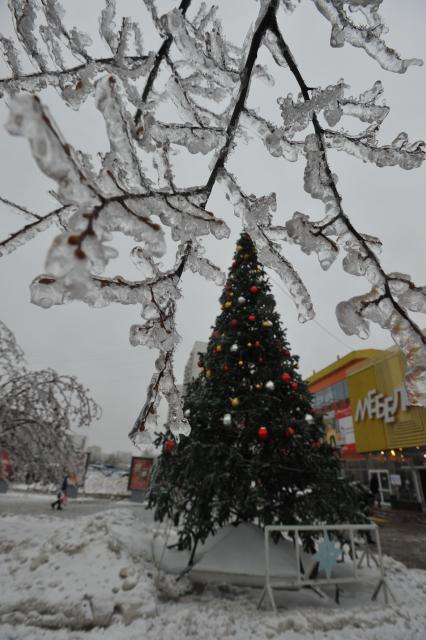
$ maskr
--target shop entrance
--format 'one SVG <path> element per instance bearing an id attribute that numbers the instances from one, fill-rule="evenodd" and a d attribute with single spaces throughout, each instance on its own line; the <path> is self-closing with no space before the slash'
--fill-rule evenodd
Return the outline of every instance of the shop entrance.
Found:
<path id="1" fill-rule="evenodd" d="M 426 502 L 426 469 L 419 469 L 418 474 L 419 474 L 421 486 L 423 494 L 423 504 L 425 504 Z"/>
<path id="2" fill-rule="evenodd" d="M 374 476 L 377 477 L 378 483 L 378 490 L 380 497 L 380 501 L 382 505 L 390 505 L 391 490 L 389 478 L 389 471 L 380 469 L 379 470 L 375 470 L 369 470 L 369 486 L 371 486 L 371 481 Z"/>

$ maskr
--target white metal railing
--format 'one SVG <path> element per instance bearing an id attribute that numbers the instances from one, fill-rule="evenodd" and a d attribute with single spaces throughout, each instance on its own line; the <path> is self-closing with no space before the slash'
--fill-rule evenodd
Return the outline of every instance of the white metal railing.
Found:
<path id="1" fill-rule="evenodd" d="M 321 595 L 326 596 L 319 587 L 323 585 L 334 585 L 336 589 L 336 600 L 338 603 L 339 589 L 341 584 L 358 582 L 361 580 L 359 570 L 365 558 L 369 567 L 371 558 L 379 570 L 379 580 L 372 596 L 372 600 L 376 599 L 381 587 L 383 591 L 385 603 L 389 603 L 389 593 L 395 599 L 386 581 L 378 527 L 374 524 L 342 524 L 338 525 L 269 525 L 265 527 L 265 585 L 258 606 L 259 608 L 267 594 L 272 607 L 276 612 L 276 605 L 272 588 L 293 590 L 309 587 Z M 325 538 L 329 532 L 349 533 L 348 539 L 344 543 L 349 544 L 351 553 L 353 571 L 351 576 L 327 576 L 318 578 L 313 576 L 314 572 L 317 573 L 318 563 L 314 564 L 309 574 L 304 573 L 301 562 L 300 532 L 322 532 Z M 296 566 L 294 575 L 287 577 L 271 576 L 270 561 L 270 534 L 275 532 L 293 534 Z M 374 533 L 377 557 L 372 552 L 367 541 L 361 546 L 355 542 L 355 533 L 368 533 Z M 361 558 L 357 558 L 357 546 L 361 553 Z M 345 550 L 341 546 L 342 556 Z"/>

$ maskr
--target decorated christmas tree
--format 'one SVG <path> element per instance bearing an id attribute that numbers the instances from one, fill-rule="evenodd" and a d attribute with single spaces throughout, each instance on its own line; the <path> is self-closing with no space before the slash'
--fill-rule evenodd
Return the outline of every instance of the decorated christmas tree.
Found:
<path id="1" fill-rule="evenodd" d="M 340 475 L 340 459 L 323 438 L 324 430 L 321 416 L 315 415 L 312 408 L 312 398 L 298 370 L 298 356 L 291 353 L 263 267 L 259 264 L 255 248 L 247 233 L 240 237 L 224 291 L 220 299 L 222 310 L 216 321 L 205 354 L 199 354 L 200 375 L 187 387 L 184 409 L 191 426 L 191 433 L 177 442 L 169 432 L 160 435 L 156 442 L 164 448 L 157 464 L 150 494 L 149 507 L 155 507 L 155 518 L 161 521 L 169 517 L 178 527 L 180 548 L 190 548 L 227 523 L 252 522 L 260 525 L 277 524 L 356 522 L 360 520 L 356 492 Z"/>

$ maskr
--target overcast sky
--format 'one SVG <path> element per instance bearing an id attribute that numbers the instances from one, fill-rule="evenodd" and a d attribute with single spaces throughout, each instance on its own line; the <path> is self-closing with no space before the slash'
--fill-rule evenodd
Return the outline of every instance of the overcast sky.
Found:
<path id="1" fill-rule="evenodd" d="M 29 284 L 34 277 L 44 271 L 44 258 L 57 229 L 53 227 L 0 261 L 1 318 L 14 332 L 31 368 L 55 367 L 59 372 L 78 376 L 103 408 L 103 417 L 88 430 L 89 443 L 101 445 L 105 451 L 126 450 L 137 452 L 126 436 L 144 400 L 156 353 L 130 346 L 128 339 L 129 327 L 140 320 L 138 307 L 113 306 L 95 310 L 80 303 L 44 310 L 29 304 Z M 385 269 L 411 274 L 417 284 L 425 284 L 425 181 L 424 168 L 408 172 L 395 168 L 379 169 L 334 152 L 331 156 L 332 168 L 338 175 L 344 206 L 361 232 L 379 236 L 384 242 L 382 259 Z M 401 131 L 407 131 L 410 140 L 425 139 L 426 68 L 413 67 L 403 76 L 385 72 L 363 52 L 347 46 L 338 50 L 329 48 L 329 26 L 309 0 L 303 0 L 295 13 L 280 22 L 309 87 L 332 84 L 343 77 L 354 96 L 371 87 L 376 79 L 383 80 L 386 102 L 392 109 L 382 128 L 382 143 L 390 142 Z M 295 308 L 282 285 L 273 287 L 279 311 L 293 350 L 301 356 L 301 373 L 308 375 L 353 349 L 389 347 L 391 336 L 374 326 L 367 342 L 343 335 L 333 313 L 338 302 L 368 290 L 368 282 L 343 273 L 340 260 L 327 272 L 322 271 L 315 256 L 304 256 L 297 247 L 287 246 L 283 250 L 302 275 L 311 294 L 316 312 L 316 320 L 300 326 Z M 276 191 L 278 200 L 277 222 L 284 223 L 297 209 L 320 219 L 322 206 L 303 192 L 303 162 L 292 164 L 270 157 L 258 141 L 239 146 L 231 159 L 230 169 L 239 175 L 243 189 L 261 195 Z M 0 145 L 1 153 L 0 194 L 39 212 L 47 212 L 56 205 L 47 192 L 54 185 L 42 175 L 34 163 L 25 140 L 9 136 L 2 125 L 7 119 L 7 107 L 0 105 Z M 206 340 L 219 309 L 219 287 L 187 273 L 183 279 L 183 298 L 179 307 L 179 328 L 183 339 L 175 360 L 179 380 L 194 340 Z M 382 9 L 389 27 L 388 42 L 405 57 L 426 57 L 426 3 L 422 0 L 384 0 Z M 90 101 L 78 113 L 68 109 L 53 91 L 42 95 L 69 142 L 77 148 L 94 153 L 108 148 L 102 120 Z M 227 270 L 239 232 L 238 222 L 222 192 L 215 188 L 208 208 L 227 221 L 233 232 L 230 241 L 207 240 L 208 256 Z M 221 8 L 227 34 L 239 44 L 259 7 L 254 0 L 222 1 Z M 280 71 L 272 88 L 255 81 L 248 105 L 257 107 L 264 115 L 278 117 L 276 98 L 296 89 L 287 72 Z M 99 0 L 63 0 L 63 4 L 78 27 L 89 32 L 95 28 Z M 139 277 L 129 266 L 128 252 L 132 244 L 116 236 L 120 256 L 112 265 L 108 273 Z M 0 237 L 6 236 L 22 222 L 0 206 Z M 190 184 L 196 182 L 194 173 L 201 164 L 186 163 L 180 165 L 180 177 Z M 119 7 L 126 16 L 140 10 L 141 2 L 120 0 Z M 8 25 L 6 3 L 0 3 L 0 25 Z M 157 37 L 153 33 L 145 39 L 148 46 L 154 45 Z M 268 55 L 262 54 L 261 61 L 270 62 Z M 416 318 L 423 327 L 424 318 Z"/>

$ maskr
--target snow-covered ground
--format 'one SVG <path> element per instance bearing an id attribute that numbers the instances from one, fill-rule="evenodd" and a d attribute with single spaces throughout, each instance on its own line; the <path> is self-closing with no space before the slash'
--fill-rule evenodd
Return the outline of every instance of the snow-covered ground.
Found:
<path id="1" fill-rule="evenodd" d="M 368 591 L 357 586 L 345 590 L 339 607 L 323 600 L 311 592 L 286 593 L 281 596 L 282 607 L 277 615 L 256 609 L 259 590 L 211 587 L 195 591 L 185 579 L 176 585 L 173 577 L 160 574 L 151 559 L 152 525 L 144 521 L 143 511 L 125 507 L 68 520 L 57 519 L 51 514 L 37 516 L 4 514 L 0 519 L 0 640 L 183 640 L 188 638 L 214 640 L 231 638 L 235 640 L 361 640 L 426 640 L 426 572 L 407 569 L 401 564 L 387 557 L 386 564 L 389 583 L 398 600 L 397 604 L 387 607 L 382 602 L 371 604 L 371 575 L 367 573 Z"/>

